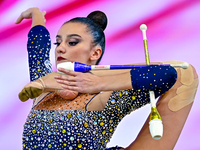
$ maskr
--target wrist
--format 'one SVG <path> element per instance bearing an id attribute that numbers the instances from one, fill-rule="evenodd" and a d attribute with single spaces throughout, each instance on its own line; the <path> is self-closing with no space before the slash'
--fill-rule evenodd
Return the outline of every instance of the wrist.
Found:
<path id="1" fill-rule="evenodd" d="M 45 19 L 43 13 L 38 9 L 40 8 L 32 8 L 32 27 L 33 27 L 37 25 L 41 25 L 45 26 Z"/>
<path id="2" fill-rule="evenodd" d="M 101 76 L 100 78 L 99 76 L 99 85 L 97 85 L 99 88 L 99 92 L 104 91 L 106 91 L 106 77 L 105 76 Z"/>
<path id="3" fill-rule="evenodd" d="M 42 12 L 38 9 L 40 8 L 35 7 L 34 8 L 30 8 L 30 12 L 31 12 L 32 19 L 37 16 L 37 17 L 42 16 Z"/>
<path id="4" fill-rule="evenodd" d="M 33 8 L 31 8 L 32 13 L 41 12 L 39 9 L 40 8 L 35 7 Z"/>

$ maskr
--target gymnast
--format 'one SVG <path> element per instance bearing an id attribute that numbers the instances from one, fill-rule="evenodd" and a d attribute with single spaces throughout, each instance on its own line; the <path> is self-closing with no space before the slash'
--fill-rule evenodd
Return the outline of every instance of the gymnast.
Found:
<path id="1" fill-rule="evenodd" d="M 24 125 L 23 136 L 23 149 L 94 149 L 100 149 L 151 150 L 158 150 L 162 149 L 169 150 L 173 149 L 177 141 L 192 106 L 198 85 L 198 77 L 194 67 L 190 65 L 187 69 L 176 68 L 162 65 L 163 64 L 177 64 L 183 62 L 173 61 L 158 63 L 153 63 L 148 66 L 123 70 L 91 71 L 83 73 L 69 70 L 62 68 L 57 68 L 62 74 L 56 72 L 52 72 L 49 56 L 49 52 L 51 48 L 51 44 L 49 32 L 45 27 L 45 13 L 36 8 L 30 8 L 20 14 L 16 22 L 18 24 L 24 19 L 32 19 L 32 24 L 31 29 L 28 35 L 28 42 L 27 46 L 28 50 L 30 78 L 31 82 L 24 87 L 19 94 L 20 101 L 27 101 L 29 98 L 34 99 L 32 108 L 28 116 Z M 56 65 L 66 62 L 78 62 L 90 65 L 97 65 L 101 59 L 103 55 L 105 47 L 105 38 L 103 30 L 107 27 L 107 16 L 102 12 L 96 11 L 91 13 L 86 17 L 80 17 L 74 18 L 64 23 L 59 30 L 56 37 L 56 46 L 55 53 Z M 149 95 L 149 90 L 154 91 L 156 96 L 160 96 L 157 104 L 157 108 L 162 118 L 164 126 L 164 131 L 163 136 L 160 140 L 156 140 L 151 137 L 148 126 L 149 118 L 148 118 L 136 139 L 126 148 L 119 147 L 105 148 L 111 138 L 118 124 L 126 115 L 150 102 Z"/>

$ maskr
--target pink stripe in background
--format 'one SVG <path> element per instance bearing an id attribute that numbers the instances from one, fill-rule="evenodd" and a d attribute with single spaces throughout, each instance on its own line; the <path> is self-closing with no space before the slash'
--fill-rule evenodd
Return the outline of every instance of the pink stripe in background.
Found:
<path id="1" fill-rule="evenodd" d="M 22 87 L 29 82 L 26 45 L 27 37 L 31 22 L 26 20 L 17 26 L 14 23 L 20 13 L 30 7 L 38 7 L 42 10 L 47 10 L 46 18 L 47 20 L 46 26 L 51 34 L 52 44 L 55 40 L 56 34 L 59 28 L 64 22 L 73 17 L 80 16 L 87 16 L 91 11 L 98 10 L 104 11 L 108 17 L 108 25 L 105 31 L 106 37 L 106 50 L 101 64 L 107 65 L 116 64 L 126 64 L 138 62 L 145 62 L 142 34 L 139 27 L 144 22 L 148 27 L 147 34 L 150 57 L 150 61 L 159 62 L 157 61 L 178 60 L 185 61 L 193 65 L 196 69 L 198 74 L 200 73 L 200 68 L 198 60 L 200 55 L 199 51 L 200 43 L 200 20 L 199 16 L 200 12 L 200 0 L 161 0 L 163 1 L 155 0 L 150 1 L 144 0 L 139 1 L 133 0 L 94 0 L 80 0 L 76 1 L 72 0 L 68 1 L 62 0 L 46 0 L 42 1 L 38 0 L 10 0 L 6 1 L 0 1 L 0 44 L 0 67 L 1 71 L 0 78 L 0 95 L 1 99 L 0 104 L 0 149 L 5 150 L 18 150 L 22 149 L 22 140 L 23 125 L 31 108 L 32 99 L 24 103 L 20 102 L 17 96 Z M 108 146 L 120 145 L 125 147 L 129 145 L 136 137 L 150 111 L 150 106 L 148 105 L 132 113 L 122 120 Z M 187 121 L 174 150 L 200 150 L 200 127 L 199 129 L 200 119 L 199 115 L 200 97 L 198 90 L 195 101 Z M 52 46 L 51 57 L 53 63 L 54 61 L 54 46 Z"/>
<path id="2" fill-rule="evenodd" d="M 0 0 L 0 14 L 1 14 L 5 13 L 8 9 L 15 5 L 19 0 Z"/>

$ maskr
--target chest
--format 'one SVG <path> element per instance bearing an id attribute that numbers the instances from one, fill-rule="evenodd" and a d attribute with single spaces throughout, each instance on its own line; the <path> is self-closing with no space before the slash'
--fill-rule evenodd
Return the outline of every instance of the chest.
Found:
<path id="1" fill-rule="evenodd" d="M 36 99 L 37 102 L 34 104 L 33 109 L 36 110 L 80 110 L 95 111 L 103 110 L 112 92 L 105 92 L 97 94 L 78 94 L 78 95 L 75 99 L 71 100 L 68 100 L 63 98 L 57 94 L 53 92 L 49 93 L 45 93 Z"/>

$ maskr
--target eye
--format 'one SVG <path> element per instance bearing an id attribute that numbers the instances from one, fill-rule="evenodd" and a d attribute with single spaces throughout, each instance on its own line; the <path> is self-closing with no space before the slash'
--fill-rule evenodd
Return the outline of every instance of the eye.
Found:
<path id="1" fill-rule="evenodd" d="M 78 44 L 80 42 L 75 41 L 77 42 L 71 42 L 67 43 L 70 45 L 68 46 L 74 46 Z"/>
<path id="2" fill-rule="evenodd" d="M 55 44 L 53 45 L 59 46 L 61 44 L 58 42 L 52 44 Z"/>

